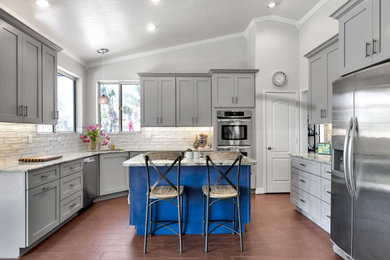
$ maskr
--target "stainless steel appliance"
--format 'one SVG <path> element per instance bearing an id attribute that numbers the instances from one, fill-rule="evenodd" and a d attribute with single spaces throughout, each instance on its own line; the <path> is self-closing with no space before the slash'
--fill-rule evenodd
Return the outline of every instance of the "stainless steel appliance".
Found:
<path id="1" fill-rule="evenodd" d="M 361 71 L 343 78 L 333 83 L 333 144 L 331 218 L 331 237 L 336 252 L 346 259 L 364 260 L 369 259 L 382 260 L 390 258 L 390 115 L 390 62 L 376 67 Z"/>
<path id="2" fill-rule="evenodd" d="M 98 157 L 96 156 L 91 156 L 93 157 L 84 158 L 83 180 L 84 203 L 83 208 L 85 208 L 92 204 L 98 193 Z"/>
<path id="3" fill-rule="evenodd" d="M 238 111 L 230 111 L 217 111 L 217 130 L 218 146 L 251 146 L 252 130 L 252 111 L 248 110 Z"/>

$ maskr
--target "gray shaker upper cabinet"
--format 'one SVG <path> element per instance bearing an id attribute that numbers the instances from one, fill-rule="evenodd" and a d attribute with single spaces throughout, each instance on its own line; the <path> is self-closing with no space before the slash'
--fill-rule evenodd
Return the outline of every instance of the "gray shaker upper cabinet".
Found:
<path id="1" fill-rule="evenodd" d="M 176 125 L 179 126 L 211 126 L 211 85 L 209 77 L 176 77 Z"/>
<path id="2" fill-rule="evenodd" d="M 246 69 L 227 70 L 221 69 L 213 69 L 209 71 L 212 78 L 212 87 L 213 107 L 255 107 L 255 75 L 259 70 L 250 69 L 246 70 Z"/>
<path id="3" fill-rule="evenodd" d="M 175 110 L 175 77 L 141 77 L 141 89 L 142 97 L 141 102 L 142 112 L 143 110 L 141 123 L 142 127 L 167 126 L 175 126 L 175 119 L 176 115 Z"/>
<path id="4" fill-rule="evenodd" d="M 18 102 L 22 103 L 22 85 L 18 83 L 21 82 L 21 66 L 19 66 L 22 62 L 22 34 L 19 30 L 0 19 L 0 44 L 1 42 L 0 54 L 0 122 L 22 122 L 22 117 L 18 115 Z"/>
<path id="5" fill-rule="evenodd" d="M 341 8 L 331 15 L 334 18 L 339 20 L 339 28 L 340 64 L 340 75 L 344 75 L 361 69 L 390 58 L 390 19 L 387 13 L 390 7 L 390 2 L 387 0 L 351 0 L 344 4 Z"/>
<path id="6" fill-rule="evenodd" d="M 53 125 L 57 124 L 58 115 L 57 106 L 57 53 L 49 47 L 43 46 L 42 49 L 42 96 L 43 100 L 42 103 L 42 107 L 43 115 L 42 113 L 43 120 L 43 124 L 48 124 Z"/>
<path id="7" fill-rule="evenodd" d="M 339 74 L 338 69 L 339 60 L 338 43 L 338 39 L 336 35 L 306 55 L 304 56 L 309 59 L 309 102 L 308 106 L 309 116 L 309 122 L 312 124 L 317 124 L 332 123 L 332 83 L 337 79 Z"/>

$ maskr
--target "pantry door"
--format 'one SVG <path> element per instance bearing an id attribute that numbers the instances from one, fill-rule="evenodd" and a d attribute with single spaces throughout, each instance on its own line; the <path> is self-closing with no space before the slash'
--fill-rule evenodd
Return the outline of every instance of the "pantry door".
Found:
<path id="1" fill-rule="evenodd" d="M 297 93 L 286 92 L 278 93 L 266 93 L 266 167 L 266 193 L 285 193 L 290 192 L 290 153 L 297 153 L 299 148 L 299 140 L 298 135 L 299 131 L 298 116 L 298 110 Z"/>

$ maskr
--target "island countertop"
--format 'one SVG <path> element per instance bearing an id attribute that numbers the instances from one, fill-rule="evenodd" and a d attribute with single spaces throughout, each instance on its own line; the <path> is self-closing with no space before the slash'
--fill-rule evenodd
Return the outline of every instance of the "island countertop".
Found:
<path id="1" fill-rule="evenodd" d="M 123 166 L 129 167 L 130 166 L 145 166 L 145 160 L 144 158 L 145 154 L 140 154 L 124 162 L 123 161 Z M 194 159 L 190 159 L 184 158 L 181 162 L 181 166 L 205 166 L 206 164 L 206 159 L 204 158 Z M 216 159 L 212 158 L 214 162 L 216 165 L 225 166 L 229 166 L 235 161 L 230 158 L 224 158 L 223 156 L 219 156 Z M 153 163 L 157 166 L 169 166 L 172 164 L 172 160 L 153 160 Z M 241 165 L 256 165 L 256 161 L 255 160 L 245 156 L 243 156 L 241 163 Z M 204 157 L 208 154 L 206 153 L 205 152 Z"/>

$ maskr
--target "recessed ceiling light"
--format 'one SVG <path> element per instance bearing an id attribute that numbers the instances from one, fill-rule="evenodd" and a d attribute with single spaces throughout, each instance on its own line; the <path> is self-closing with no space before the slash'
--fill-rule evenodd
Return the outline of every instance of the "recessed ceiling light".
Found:
<path id="1" fill-rule="evenodd" d="M 36 0 L 35 3 L 36 6 L 41 7 L 49 7 L 51 6 L 51 2 L 50 2 L 47 0 Z"/>
<path id="2" fill-rule="evenodd" d="M 268 8 L 272 8 L 276 7 L 277 3 L 276 5 L 276 2 L 272 1 L 268 3 L 267 6 Z"/>
<path id="3" fill-rule="evenodd" d="M 163 0 L 149 0 L 153 3 L 159 3 Z"/>
<path id="4" fill-rule="evenodd" d="M 153 32 L 157 30 L 158 29 L 157 25 L 153 24 L 148 24 L 150 25 L 147 25 L 146 29 L 151 32 Z"/>

